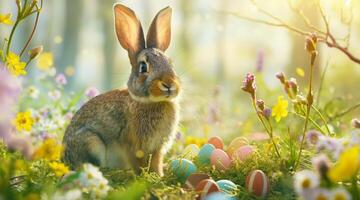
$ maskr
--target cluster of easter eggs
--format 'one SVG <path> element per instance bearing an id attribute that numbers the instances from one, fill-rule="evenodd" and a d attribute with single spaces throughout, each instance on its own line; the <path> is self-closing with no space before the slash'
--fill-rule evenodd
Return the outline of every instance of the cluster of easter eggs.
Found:
<path id="1" fill-rule="evenodd" d="M 237 190 L 237 185 L 229 180 L 220 180 L 216 182 L 208 175 L 204 173 L 197 173 L 197 168 L 195 164 L 191 161 L 182 157 L 181 159 L 173 160 L 170 165 L 171 170 L 176 177 L 177 177 L 180 182 L 184 183 L 185 187 L 188 189 L 196 191 L 199 200 L 206 199 L 212 199 L 208 196 L 211 194 L 215 200 L 221 196 L 220 200 L 221 199 L 228 200 L 235 199 L 232 197 L 237 194 L 238 188 Z"/>
<path id="2" fill-rule="evenodd" d="M 234 161 L 244 161 L 252 155 L 254 151 L 254 147 L 248 144 L 247 138 L 240 137 L 236 138 L 228 145 L 227 149 L 224 148 L 223 140 L 219 137 L 215 136 L 210 138 L 207 143 L 200 148 L 197 145 L 193 144 L 188 145 L 184 150 L 183 157 L 191 160 L 197 156 L 198 161 L 202 165 L 206 165 L 211 164 L 217 169 L 221 170 L 225 170 L 229 168 Z"/>
<path id="3" fill-rule="evenodd" d="M 171 162 L 171 169 L 175 175 L 185 186 L 188 189 L 196 191 L 198 200 L 202 200 L 204 199 L 209 200 L 216 199 L 231 200 L 235 199 L 234 196 L 236 196 L 238 192 L 238 188 L 236 184 L 229 180 L 221 180 L 215 181 L 208 175 L 204 173 L 197 173 L 197 169 L 195 165 L 189 160 L 183 158 Z M 265 173 L 260 170 L 255 170 L 250 172 L 246 178 L 246 182 L 245 183 L 247 191 L 258 197 L 265 198 L 269 192 L 270 187 L 269 180 Z"/>
<path id="4" fill-rule="evenodd" d="M 221 180 L 215 181 L 207 174 L 197 172 L 197 166 L 191 161 L 196 158 L 200 165 L 211 165 L 220 170 L 225 170 L 229 168 L 234 161 L 243 161 L 250 157 L 254 152 L 254 147 L 248 144 L 247 138 L 238 137 L 231 141 L 227 148 L 225 150 L 223 140 L 219 137 L 216 136 L 209 139 L 207 143 L 200 148 L 195 144 L 188 145 L 184 150 L 181 159 L 173 160 L 170 165 L 173 173 L 183 184 L 184 182 L 186 188 L 196 191 L 198 195 L 198 199 L 205 199 L 209 200 L 216 199 L 222 199 L 227 200 L 234 199 L 234 197 L 238 191 L 237 185 L 229 180 Z M 269 192 L 269 180 L 265 174 L 265 173 L 260 170 L 255 170 L 250 172 L 246 179 L 245 185 L 248 192 L 253 194 L 258 197 L 265 197 Z"/>
<path id="5" fill-rule="evenodd" d="M 220 170 L 225 170 L 229 168 L 234 161 L 243 161 L 250 157 L 254 152 L 254 147 L 248 144 L 247 139 L 242 137 L 234 138 L 225 150 L 223 140 L 219 137 L 216 136 L 209 139 L 207 143 L 200 148 L 195 144 L 188 145 L 184 150 L 181 159 L 173 160 L 170 165 L 173 173 L 183 184 L 184 182 L 186 188 L 196 191 L 198 195 L 198 199 L 205 199 L 209 200 L 216 199 L 222 199 L 227 200 L 234 199 L 234 197 L 238 191 L 237 185 L 229 180 L 221 180 L 215 181 L 207 174 L 197 172 L 197 166 L 190 160 L 197 159 L 198 163 L 202 165 L 211 165 Z M 254 170 L 247 176 L 245 185 L 249 193 L 251 193 L 258 197 L 264 198 L 269 192 L 269 180 L 265 174 L 265 173 L 260 170 Z"/>

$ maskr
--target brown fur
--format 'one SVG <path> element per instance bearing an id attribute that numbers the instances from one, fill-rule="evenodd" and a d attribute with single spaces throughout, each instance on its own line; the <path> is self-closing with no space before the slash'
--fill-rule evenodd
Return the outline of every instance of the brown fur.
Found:
<path id="1" fill-rule="evenodd" d="M 180 82 L 173 69 L 171 61 L 163 53 L 169 45 L 170 39 L 170 30 L 171 8 L 166 8 L 160 11 L 152 23 L 148 37 L 152 47 L 145 48 L 141 24 L 132 10 L 120 4 L 114 5 L 116 32 L 121 45 L 128 52 L 132 68 L 128 83 L 128 89 L 116 89 L 100 95 L 85 103 L 74 116 L 65 133 L 63 141 L 65 148 L 63 160 L 73 168 L 78 168 L 82 163 L 89 162 L 101 166 L 126 168 L 131 167 L 139 174 L 141 167 L 146 167 L 149 163 L 152 170 L 163 176 L 163 156 L 170 147 L 174 138 L 176 126 L 178 122 L 178 106 L 176 98 L 180 91 Z M 145 62 L 148 71 L 142 72 L 141 67 Z M 144 152 L 142 158 L 135 154 L 139 151 Z"/>
<path id="2" fill-rule="evenodd" d="M 102 142 L 105 146 L 109 146 L 115 143 L 121 144 L 121 146 L 128 156 L 134 158 L 127 161 L 126 158 L 121 161 L 125 162 L 129 162 L 134 169 L 139 172 L 140 167 L 146 167 L 149 157 L 151 153 L 154 159 L 159 159 L 161 153 L 167 151 L 166 146 L 172 139 L 177 119 L 177 104 L 173 102 L 143 103 L 133 100 L 126 89 L 124 90 L 114 90 L 93 98 L 87 103 L 77 112 L 67 130 L 64 138 L 65 148 L 64 160 L 71 165 L 72 168 L 77 168 L 81 164 L 88 161 L 92 150 L 98 148 L 98 143 Z M 140 159 L 135 159 L 135 153 L 139 150 L 145 152 L 144 158 Z M 78 130 L 84 129 L 86 126 L 90 131 L 78 134 Z M 162 170 L 157 167 L 152 169 L 162 174 Z M 105 159 L 105 163 L 99 163 L 105 167 L 107 162 Z M 101 139 L 96 139 L 100 136 L 96 135 L 101 133 Z M 123 167 L 124 164 L 119 163 L 119 167 Z M 157 163 L 152 165 L 153 167 L 161 164 Z M 74 150 L 82 153 L 75 153 Z M 115 154 L 117 152 L 107 152 Z"/>

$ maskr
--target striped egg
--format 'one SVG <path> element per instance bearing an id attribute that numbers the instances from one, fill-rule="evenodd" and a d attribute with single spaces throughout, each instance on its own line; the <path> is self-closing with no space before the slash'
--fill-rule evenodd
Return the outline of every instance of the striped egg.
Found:
<path id="1" fill-rule="evenodd" d="M 263 171 L 259 170 L 255 170 L 251 172 L 250 172 L 246 179 L 246 187 L 248 192 L 253 194 L 258 197 L 264 198 L 268 195 L 270 187 L 269 180 L 268 178 Z"/>
<path id="2" fill-rule="evenodd" d="M 188 144 L 190 145 L 186 146 L 184 150 L 183 149 L 182 157 L 187 159 L 191 159 L 190 160 L 197 156 L 199 152 L 199 147 L 195 144 Z"/>
<path id="3" fill-rule="evenodd" d="M 206 196 L 204 200 L 236 200 L 237 198 L 230 196 L 229 195 L 222 192 L 216 192 L 212 193 L 207 196 Z"/>
<path id="4" fill-rule="evenodd" d="M 229 145 L 227 149 L 227 152 L 230 157 L 232 157 L 232 154 L 240 147 L 248 144 L 248 140 L 246 138 L 242 137 L 238 137 L 234 139 L 233 139 Z"/>
<path id="5" fill-rule="evenodd" d="M 185 182 L 186 180 L 190 175 L 191 174 L 197 171 L 197 167 L 190 161 L 186 159 L 176 159 L 178 160 L 173 160 L 170 165 L 171 170 L 173 173 L 181 182 Z"/>
<path id="6" fill-rule="evenodd" d="M 207 179 L 211 179 L 211 178 L 208 174 L 200 173 L 192 173 L 187 179 L 185 183 L 185 186 L 186 188 L 194 190 L 195 188 L 198 184 L 200 182 L 203 180 Z"/>
<path id="7" fill-rule="evenodd" d="M 198 183 L 195 190 L 196 191 L 198 195 L 196 199 L 198 200 L 202 200 L 206 198 L 209 194 L 217 192 L 220 192 L 220 190 L 218 186 L 214 180 L 210 179 L 205 179 Z"/>
<path id="8" fill-rule="evenodd" d="M 211 164 L 215 166 L 215 168 L 221 170 L 225 170 L 229 168 L 231 164 L 231 160 L 227 153 L 220 149 L 214 149 L 211 155 Z"/>
<path id="9" fill-rule="evenodd" d="M 231 181 L 229 180 L 220 180 L 216 182 L 222 192 L 223 192 L 230 196 L 235 196 L 237 194 L 238 190 L 237 185 Z"/>
<path id="10" fill-rule="evenodd" d="M 215 136 L 210 138 L 209 139 L 207 143 L 214 145 L 215 148 L 219 149 L 223 149 L 224 145 L 222 138 L 218 137 L 219 136 Z"/>
<path id="11" fill-rule="evenodd" d="M 210 164 L 210 159 L 211 155 L 215 148 L 212 144 L 207 144 L 203 145 L 198 154 L 198 159 L 199 163 L 203 165 L 208 164 Z"/>
<path id="12" fill-rule="evenodd" d="M 232 154 L 232 159 L 236 161 L 244 161 L 250 157 L 253 153 L 254 152 L 254 148 L 251 146 L 249 145 L 245 145 L 240 147 Z"/>

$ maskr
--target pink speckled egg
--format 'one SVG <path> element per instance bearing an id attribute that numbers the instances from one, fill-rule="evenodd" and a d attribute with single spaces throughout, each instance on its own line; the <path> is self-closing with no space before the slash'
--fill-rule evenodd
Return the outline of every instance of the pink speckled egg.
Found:
<path id="1" fill-rule="evenodd" d="M 233 153 L 231 158 L 234 160 L 238 160 L 243 161 L 250 157 L 253 153 L 254 152 L 254 148 L 252 146 L 248 145 L 245 145 L 240 147 Z"/>
<path id="2" fill-rule="evenodd" d="M 248 140 L 246 138 L 242 137 L 238 137 L 234 139 L 233 139 L 229 145 L 227 149 L 227 152 L 229 156 L 233 156 L 231 155 L 240 147 L 248 144 Z"/>
<path id="3" fill-rule="evenodd" d="M 211 157 L 211 164 L 215 166 L 217 168 L 215 169 L 225 170 L 229 168 L 231 164 L 231 160 L 227 153 L 220 149 L 216 149 L 212 152 Z"/>
<path id="4" fill-rule="evenodd" d="M 215 148 L 219 149 L 223 149 L 224 145 L 223 141 L 220 137 L 216 136 L 212 137 L 208 140 L 207 144 L 208 143 L 214 145 Z"/>

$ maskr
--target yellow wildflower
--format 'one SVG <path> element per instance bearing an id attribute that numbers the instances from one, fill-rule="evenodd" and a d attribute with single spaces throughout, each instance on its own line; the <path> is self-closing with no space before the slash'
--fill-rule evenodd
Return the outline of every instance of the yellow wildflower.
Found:
<path id="1" fill-rule="evenodd" d="M 59 160 L 63 149 L 61 145 L 57 143 L 54 139 L 50 138 L 47 138 L 40 147 L 36 149 L 33 155 L 33 159 L 38 159 L 55 160 Z"/>
<path id="2" fill-rule="evenodd" d="M 11 14 L 9 13 L 7 14 L 0 14 L 0 24 L 3 23 L 1 24 L 12 25 L 13 23 L 13 21 L 11 19 Z"/>
<path id="3" fill-rule="evenodd" d="M 49 69 L 53 66 L 53 54 L 49 52 L 45 52 L 41 54 L 39 55 L 41 56 L 39 56 L 37 61 L 37 65 L 39 69 L 45 71 Z"/>
<path id="4" fill-rule="evenodd" d="M 190 136 L 187 136 L 186 139 L 185 143 L 187 144 L 185 145 L 194 144 L 195 144 L 200 147 L 202 146 L 207 142 L 206 139 L 202 138 L 198 138 Z"/>
<path id="5" fill-rule="evenodd" d="M 335 165 L 331 168 L 330 169 L 327 174 L 330 180 L 334 182 L 346 181 L 350 180 L 354 175 L 355 177 L 360 167 L 360 148 L 359 146 L 355 146 L 345 150 L 340 156 L 340 157 L 336 165 Z"/>
<path id="6" fill-rule="evenodd" d="M 296 72 L 300 77 L 304 77 L 305 75 L 305 73 L 303 69 L 299 67 L 296 68 Z"/>
<path id="7" fill-rule="evenodd" d="M 19 112 L 16 117 L 12 122 L 15 127 L 18 131 L 20 131 L 24 130 L 29 131 L 31 130 L 34 123 L 34 119 L 31 117 L 31 113 L 28 111 L 24 112 Z"/>
<path id="8" fill-rule="evenodd" d="M 20 57 L 14 53 L 13 52 L 9 52 L 9 53 L 6 57 L 6 61 L 7 67 L 12 75 L 17 76 L 22 75 L 26 75 L 25 66 L 26 68 L 26 63 L 20 61 Z"/>
<path id="9" fill-rule="evenodd" d="M 50 162 L 49 165 L 50 167 L 53 171 L 57 177 L 61 177 L 69 172 L 69 168 L 64 164 L 60 162 Z"/>
<path id="10" fill-rule="evenodd" d="M 287 106 L 288 108 L 288 101 L 283 99 L 284 98 L 283 96 L 279 96 L 278 98 L 278 102 L 272 109 L 272 116 L 274 116 L 276 121 L 279 122 L 280 120 L 288 115 Z"/>

